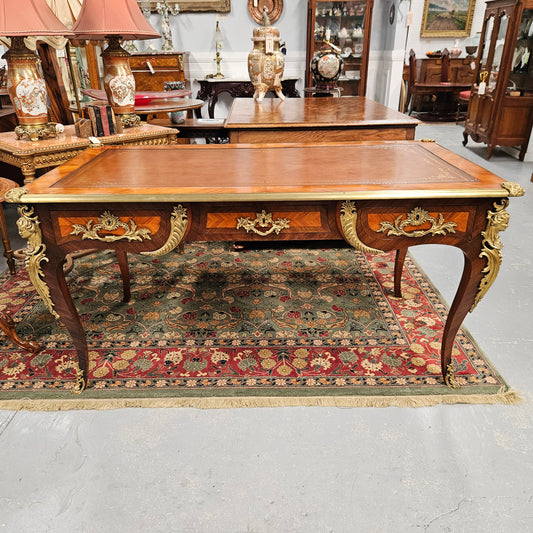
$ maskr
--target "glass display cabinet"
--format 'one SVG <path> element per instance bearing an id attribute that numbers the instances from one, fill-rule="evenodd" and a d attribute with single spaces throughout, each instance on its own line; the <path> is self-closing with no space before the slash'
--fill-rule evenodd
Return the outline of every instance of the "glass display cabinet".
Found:
<path id="1" fill-rule="evenodd" d="M 475 82 L 472 88 L 465 125 L 463 145 L 467 145 L 468 135 L 476 142 L 482 142 L 488 144 L 488 158 L 492 155 L 495 146 L 513 146 L 519 150 L 519 159 L 523 160 L 526 153 L 533 124 L 533 61 L 531 55 L 533 48 L 533 0 L 489 0 L 486 7 L 478 55 L 476 62 Z"/>
<path id="2" fill-rule="evenodd" d="M 355 95 L 364 96 L 366 91 L 367 73 L 373 0 L 347 0 L 337 1 L 309 0 L 307 28 L 306 88 L 313 88 L 313 78 L 310 67 L 312 58 L 320 52 L 327 41 L 338 48 L 343 59 L 343 69 L 339 78 L 336 83 L 344 96 Z"/>

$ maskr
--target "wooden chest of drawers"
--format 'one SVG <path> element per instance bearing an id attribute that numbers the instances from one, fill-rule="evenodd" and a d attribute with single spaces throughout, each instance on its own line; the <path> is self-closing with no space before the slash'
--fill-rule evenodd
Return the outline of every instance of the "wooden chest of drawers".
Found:
<path id="1" fill-rule="evenodd" d="M 133 53 L 130 57 L 130 66 L 135 79 L 137 91 L 164 91 L 164 81 L 186 81 L 186 88 L 190 88 L 189 65 L 189 52 L 159 52 L 157 53 Z"/>

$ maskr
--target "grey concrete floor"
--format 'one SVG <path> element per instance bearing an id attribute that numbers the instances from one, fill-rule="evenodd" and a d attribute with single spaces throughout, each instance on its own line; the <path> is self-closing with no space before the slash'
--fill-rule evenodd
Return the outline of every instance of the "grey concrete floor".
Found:
<path id="1" fill-rule="evenodd" d="M 522 392 L 526 402 L 518 406 L 490 405 L 458 405 L 421 408 L 278 408 L 211 410 L 183 409 L 134 409 L 103 411 L 31 412 L 0 411 L 0 532 L 227 532 L 244 533 L 299 532 L 455 532 L 533 532 L 533 238 L 533 164 L 520 162 L 499 149 L 486 162 L 484 145 L 462 146 L 462 126 L 453 124 L 420 125 L 416 138 L 433 137 L 439 143 L 507 179 L 521 183 L 527 196 L 510 200 L 511 225 L 501 236 L 504 246 L 502 268 L 492 288 L 464 324 L 510 385 Z M 460 251 L 439 246 L 412 248 L 412 254 L 449 302 L 454 294 L 462 267 Z"/>

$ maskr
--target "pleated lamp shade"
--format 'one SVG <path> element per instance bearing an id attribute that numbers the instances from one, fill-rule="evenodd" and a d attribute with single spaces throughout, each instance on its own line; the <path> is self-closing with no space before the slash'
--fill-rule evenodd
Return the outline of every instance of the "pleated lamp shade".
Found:
<path id="1" fill-rule="evenodd" d="M 74 37 L 73 32 L 66 27 L 55 15 L 45 0 L 26 0 L 22 2 L 19 0 L 3 0 L 0 4 L 0 35 L 10 37 L 22 37 L 39 35 L 48 36 L 60 35 L 65 36 Z"/>
<path id="2" fill-rule="evenodd" d="M 104 66 L 104 86 L 109 103 L 122 122 L 124 127 L 138 126 L 140 119 L 134 112 L 135 90 L 135 81 L 129 65 L 129 53 L 119 45 L 121 40 L 134 40 L 160 38 L 159 33 L 153 29 L 144 17 L 136 0 L 84 0 L 81 11 L 72 29 L 79 40 L 98 40 L 107 39 L 109 44 L 102 54 Z"/>
<path id="3" fill-rule="evenodd" d="M 84 0 L 81 11 L 73 28 L 78 39 L 101 40 L 107 36 L 119 36 L 124 40 L 138 40 L 160 38 L 159 34 L 147 21 L 142 14 L 136 0 Z"/>

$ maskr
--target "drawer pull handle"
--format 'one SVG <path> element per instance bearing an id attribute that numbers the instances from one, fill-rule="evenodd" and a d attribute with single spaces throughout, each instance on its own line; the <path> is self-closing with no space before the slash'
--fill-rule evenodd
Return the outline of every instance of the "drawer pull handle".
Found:
<path id="1" fill-rule="evenodd" d="M 261 236 L 267 236 L 274 232 L 278 234 L 284 229 L 288 229 L 290 226 L 290 220 L 281 218 L 274 220 L 272 214 L 262 210 L 262 212 L 256 214 L 256 218 L 250 221 L 250 217 L 239 217 L 237 220 L 237 224 L 236 229 L 244 229 L 246 233 L 253 232 Z M 258 229 L 258 226 L 264 230 Z M 269 228 L 265 230 L 264 228 Z"/>
<path id="2" fill-rule="evenodd" d="M 443 215 L 439 212 L 438 219 L 430 215 L 427 211 L 420 207 L 416 207 L 402 219 L 402 215 L 398 216 L 393 222 L 387 221 L 382 221 L 377 232 L 385 232 L 389 236 L 422 237 L 428 235 L 434 236 L 439 235 L 446 235 L 446 233 L 455 233 L 456 223 L 452 221 L 446 223 Z M 429 228 L 426 227 L 418 229 L 406 229 L 419 227 L 425 224 L 430 224 Z"/>
<path id="3" fill-rule="evenodd" d="M 72 224 L 72 228 L 71 235 L 81 235 L 81 239 L 97 240 L 105 242 L 113 242 L 121 240 L 136 241 L 151 240 L 150 233 L 150 229 L 146 228 L 138 227 L 134 220 L 130 219 L 128 223 L 121 221 L 119 217 L 106 210 L 102 215 L 97 218 L 96 224 L 94 219 L 90 219 L 85 226 L 78 224 Z M 118 229 L 119 233 L 109 233 L 116 232 Z"/>
<path id="4" fill-rule="evenodd" d="M 154 74 L 155 72 L 154 68 L 153 68 L 151 63 L 149 62 L 151 61 L 146 61 L 146 64 L 151 74 Z"/>

